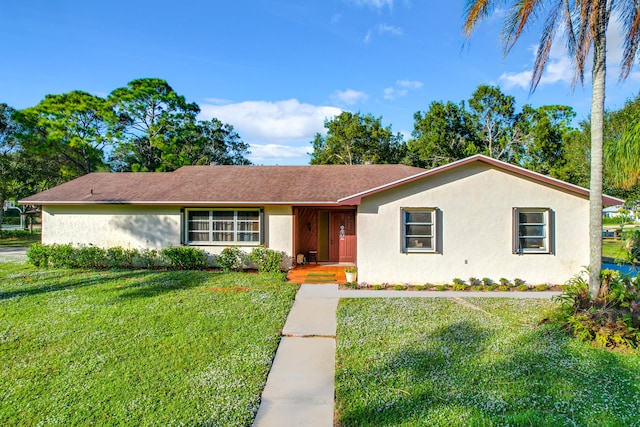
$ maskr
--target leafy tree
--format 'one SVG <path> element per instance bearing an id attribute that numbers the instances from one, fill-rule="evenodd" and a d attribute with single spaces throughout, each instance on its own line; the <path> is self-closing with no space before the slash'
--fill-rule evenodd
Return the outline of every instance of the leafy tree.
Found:
<path id="1" fill-rule="evenodd" d="M 406 154 L 406 146 L 400 134 L 393 134 L 391 126 L 383 127 L 380 118 L 375 118 L 371 114 L 363 115 L 358 113 L 343 112 L 334 118 L 325 120 L 324 126 L 327 130 L 326 138 L 318 132 L 312 142 L 313 150 L 311 154 L 311 164 L 363 164 L 367 162 L 378 163 L 400 163 Z"/>
<path id="2" fill-rule="evenodd" d="M 513 162 L 516 146 L 521 142 L 523 135 L 520 122 L 522 115 L 515 113 L 515 98 L 502 93 L 498 86 L 479 85 L 468 102 L 470 109 L 470 115 L 476 126 L 478 138 L 481 143 L 479 147 L 481 153 L 497 159 Z"/>
<path id="3" fill-rule="evenodd" d="M 565 157 L 565 139 L 572 130 L 571 121 L 576 115 L 571 107 L 558 105 L 544 106 L 535 109 L 528 105 L 524 105 L 520 121 L 524 131 L 524 136 L 522 145 L 518 149 L 519 164 L 530 170 L 560 178 L 565 176 L 564 166 L 566 162 Z"/>
<path id="4" fill-rule="evenodd" d="M 479 142 L 474 129 L 474 123 L 471 115 L 465 108 L 464 102 L 458 105 L 451 102 L 440 102 L 436 101 L 431 104 L 426 112 L 417 111 L 414 115 L 414 128 L 411 138 L 408 143 L 408 151 L 411 164 L 419 167 L 432 168 L 452 162 L 477 153 Z"/>
<path id="5" fill-rule="evenodd" d="M 605 120 L 606 132 L 605 130 L 606 158 L 607 170 L 611 172 L 611 179 L 614 184 L 624 190 L 632 190 L 640 184 L 640 93 L 635 99 L 627 101 L 622 109 L 608 113 Z"/>
<path id="6" fill-rule="evenodd" d="M 2 206 L 6 200 L 16 200 L 60 183 L 60 166 L 49 158 L 41 158 L 30 153 L 21 146 L 21 138 L 24 134 L 23 124 L 18 120 L 19 115 L 17 111 L 3 103 L 0 106 L 0 225 L 2 221 L 3 213 Z"/>
<path id="7" fill-rule="evenodd" d="M 559 32 L 563 32 L 566 37 L 568 50 L 572 58 L 575 71 L 575 81 L 583 82 L 585 66 L 593 47 L 591 129 L 590 211 L 589 231 L 590 240 L 589 290 L 593 298 L 597 297 L 601 282 L 602 242 L 602 208 L 605 82 L 606 72 L 606 30 L 612 13 L 618 15 L 624 30 L 624 48 L 620 78 L 624 79 L 628 76 L 634 63 L 640 39 L 640 11 L 637 0 L 564 0 L 550 3 L 543 0 L 512 0 L 506 17 L 503 32 L 505 55 L 511 50 L 530 21 L 547 12 L 537 52 L 531 83 L 531 91 L 535 90 L 547 64 L 554 39 Z M 505 2 L 501 0 L 468 0 L 464 26 L 464 33 L 468 38 L 481 19 L 489 15 L 495 7 L 501 7 Z"/>
<path id="8" fill-rule="evenodd" d="M 190 164 L 211 164 L 213 163 L 221 165 L 248 165 L 252 163 L 245 156 L 250 154 L 249 148 L 249 144 L 245 143 L 234 129 L 232 125 L 222 123 L 219 119 L 214 118 L 209 121 L 202 121 L 198 122 L 198 135 L 200 140 L 200 144 L 193 144 L 199 149 L 195 150 L 191 150 L 191 155 L 189 156 Z"/>
<path id="9" fill-rule="evenodd" d="M 33 155 L 56 158 L 64 175 L 73 178 L 98 170 L 105 167 L 103 150 L 111 145 L 115 130 L 115 116 L 104 99 L 81 91 L 74 91 L 69 93 L 56 95 L 48 95 L 37 106 L 23 110 L 21 116 L 26 133 L 23 137 L 24 144 Z"/>
<path id="10" fill-rule="evenodd" d="M 15 184 L 17 177 L 17 151 L 19 147 L 18 141 L 16 135 L 19 129 L 19 125 L 14 119 L 14 110 L 6 104 L 2 103 L 0 106 L 0 230 L 4 212 L 2 208 L 5 202 L 10 196 L 12 188 Z"/>
<path id="11" fill-rule="evenodd" d="M 108 97 L 123 128 L 123 135 L 114 152 L 113 159 L 114 170 L 127 171 L 166 171 L 173 170 L 175 166 L 185 164 L 180 159 L 184 141 L 191 139 L 196 131 L 196 116 L 200 110 L 196 103 L 187 103 L 184 96 L 178 95 L 165 80 L 154 78 L 144 78 L 131 81 L 124 87 L 114 90 Z"/>

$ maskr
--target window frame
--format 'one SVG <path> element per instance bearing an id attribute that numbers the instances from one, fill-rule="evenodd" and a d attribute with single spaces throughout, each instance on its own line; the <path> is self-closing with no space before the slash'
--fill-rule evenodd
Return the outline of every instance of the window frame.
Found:
<path id="1" fill-rule="evenodd" d="M 401 252 L 406 254 L 415 253 L 437 253 L 438 243 L 438 209 L 434 207 L 402 207 L 400 210 L 401 214 L 400 223 L 401 229 L 400 233 L 401 247 Z M 431 247 L 423 248 L 417 248 L 407 247 L 407 238 L 411 237 L 422 237 L 431 238 L 432 243 Z M 418 222 L 408 223 L 406 220 L 406 214 L 411 212 L 422 212 L 431 214 L 431 222 Z M 426 225 L 431 226 L 431 234 L 418 234 L 406 235 L 407 225 Z"/>
<path id="2" fill-rule="evenodd" d="M 202 246 L 258 246 L 264 244 L 264 212 L 262 208 L 256 208 L 250 207 L 244 208 L 185 208 L 183 211 L 183 242 L 185 245 Z M 233 240 L 213 240 L 213 237 L 216 232 L 226 232 L 222 230 L 216 230 L 214 226 L 215 222 L 222 222 L 218 219 L 214 219 L 213 212 L 233 212 L 233 230 L 228 232 L 233 233 Z M 207 230 L 190 230 L 190 212 L 200 212 L 208 212 L 208 218 L 205 222 L 209 225 Z M 239 230 L 238 224 L 248 220 L 238 219 L 239 212 L 252 212 L 258 214 L 258 220 L 250 220 L 258 224 L 258 231 L 246 230 Z M 209 236 L 208 240 L 190 240 L 189 236 L 191 232 L 197 232 L 199 231 L 206 231 Z M 238 235 L 246 233 L 258 234 L 258 241 L 238 241 Z"/>
<path id="3" fill-rule="evenodd" d="M 517 207 L 513 209 L 513 253 L 521 255 L 528 254 L 552 254 L 552 248 L 553 226 L 552 221 L 553 217 L 551 208 L 529 207 Z M 543 236 L 533 235 L 520 235 L 520 226 L 524 224 L 536 226 L 543 225 Z M 520 223 L 520 213 L 543 213 L 543 223 Z M 528 238 L 542 238 L 543 247 L 539 248 L 527 248 L 522 245 L 522 240 Z"/>

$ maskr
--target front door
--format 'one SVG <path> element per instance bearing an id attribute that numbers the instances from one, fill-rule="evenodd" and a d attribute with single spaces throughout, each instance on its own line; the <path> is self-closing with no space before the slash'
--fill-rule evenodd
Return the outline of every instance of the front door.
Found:
<path id="1" fill-rule="evenodd" d="M 330 217 L 329 244 L 329 253 L 330 261 L 335 262 L 356 263 L 356 240 L 355 217 L 355 211 L 331 211 Z"/>

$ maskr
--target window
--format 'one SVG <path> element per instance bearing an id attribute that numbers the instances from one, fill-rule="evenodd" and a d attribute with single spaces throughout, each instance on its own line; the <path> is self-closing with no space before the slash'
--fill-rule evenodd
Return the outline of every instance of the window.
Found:
<path id="1" fill-rule="evenodd" d="M 222 244 L 228 245 L 233 244 L 259 244 L 261 241 L 261 210 L 233 210 L 229 209 L 211 210 L 194 209 L 186 211 L 186 239 L 187 243 Z"/>
<path id="2" fill-rule="evenodd" d="M 402 211 L 402 238 L 403 252 L 436 252 L 436 210 L 432 208 L 404 208 Z"/>
<path id="3" fill-rule="evenodd" d="M 514 208 L 514 253 L 550 253 L 550 240 L 551 236 L 550 229 L 550 210 L 546 208 Z"/>

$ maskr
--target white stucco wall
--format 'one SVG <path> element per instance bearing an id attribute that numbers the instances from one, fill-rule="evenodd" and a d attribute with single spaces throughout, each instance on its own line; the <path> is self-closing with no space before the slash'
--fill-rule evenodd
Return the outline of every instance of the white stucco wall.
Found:
<path id="1" fill-rule="evenodd" d="M 357 221 L 359 281 L 371 283 L 451 283 L 453 278 L 488 277 L 496 281 L 502 277 L 523 279 L 530 283 L 563 283 L 588 264 L 589 254 L 588 230 L 588 200 L 584 198 L 475 162 L 422 180 L 364 198 L 359 208 Z M 551 208 L 554 216 L 554 254 L 512 254 L 512 211 L 513 207 L 532 207 Z M 401 211 L 403 207 L 434 207 L 441 211 L 439 229 L 441 253 L 401 253 Z"/>
<path id="2" fill-rule="evenodd" d="M 123 205 L 79 206 L 59 206 L 43 206 L 42 243 L 47 244 L 55 243 L 79 245 L 93 245 L 105 248 L 119 246 L 126 248 L 158 248 L 180 245 L 180 236 L 181 218 L 180 207 L 127 206 Z M 269 248 L 291 254 L 293 229 L 292 208 L 288 206 L 266 206 L 264 210 L 265 242 Z M 199 246 L 212 255 L 220 253 L 225 246 Z M 253 246 L 247 246 L 243 249 L 249 252 Z"/>
<path id="3" fill-rule="evenodd" d="M 58 206 L 43 206 L 42 225 L 42 241 L 45 245 L 54 243 L 80 245 L 93 245 L 105 248 L 119 246 L 126 248 L 160 248 L 172 245 L 176 246 L 180 244 L 180 207 L 156 207 L 113 205 L 103 206 Z"/>

